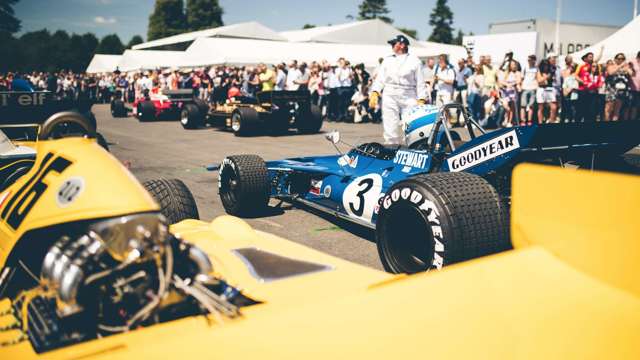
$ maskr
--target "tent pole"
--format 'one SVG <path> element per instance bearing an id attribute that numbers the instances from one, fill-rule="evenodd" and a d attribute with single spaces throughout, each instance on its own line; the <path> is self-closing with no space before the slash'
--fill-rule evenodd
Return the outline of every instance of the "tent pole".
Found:
<path id="1" fill-rule="evenodd" d="M 556 19 L 555 40 L 555 51 L 558 56 L 561 55 L 560 42 L 560 23 L 562 0 L 557 0 L 556 13 Z"/>

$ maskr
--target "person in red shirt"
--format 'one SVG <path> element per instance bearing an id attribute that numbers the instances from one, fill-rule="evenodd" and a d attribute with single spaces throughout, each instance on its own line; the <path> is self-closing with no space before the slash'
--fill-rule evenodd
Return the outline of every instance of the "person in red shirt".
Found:
<path id="1" fill-rule="evenodd" d="M 584 122 L 595 121 L 595 110 L 594 105 L 596 101 L 598 85 L 597 81 L 594 77 L 594 55 L 591 51 L 582 56 L 583 63 L 576 69 L 576 78 L 579 84 L 578 91 L 578 97 L 576 105 L 576 122 Z"/>

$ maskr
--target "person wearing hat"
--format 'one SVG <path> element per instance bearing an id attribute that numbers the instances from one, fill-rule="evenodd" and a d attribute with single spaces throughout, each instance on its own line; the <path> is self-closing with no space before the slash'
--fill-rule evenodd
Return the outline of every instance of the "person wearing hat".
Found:
<path id="1" fill-rule="evenodd" d="M 394 54 L 386 57 L 381 65 L 371 89 L 369 105 L 371 109 L 376 108 L 381 92 L 383 97 L 382 102 L 383 136 L 386 144 L 404 144 L 404 136 L 401 124 L 401 115 L 403 111 L 419 103 L 425 103 L 427 92 L 423 75 L 421 61 L 415 56 L 408 53 L 409 41 L 404 35 L 399 35 L 387 42 L 392 46 Z"/>

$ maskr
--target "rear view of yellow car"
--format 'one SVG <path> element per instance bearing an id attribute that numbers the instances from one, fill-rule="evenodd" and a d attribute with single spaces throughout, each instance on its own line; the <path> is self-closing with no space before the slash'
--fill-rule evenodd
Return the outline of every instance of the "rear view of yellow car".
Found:
<path id="1" fill-rule="evenodd" d="M 154 182 L 150 193 L 113 157 L 89 137 L 58 138 L 46 137 L 25 146 L 33 148 L 32 166 L 0 191 L 0 359 L 52 359 L 277 358 L 391 358 L 412 357 L 467 358 L 640 358 L 640 289 L 635 275 L 640 271 L 640 231 L 633 218 L 640 196 L 640 178 L 531 166 L 516 168 L 513 187 L 512 240 L 515 250 L 454 265 L 441 271 L 407 276 L 395 276 L 340 260 L 252 228 L 240 219 L 223 215 L 210 222 L 190 219 L 168 226 L 188 214 L 165 220 L 188 204 L 188 192 L 172 183 Z M 554 186 L 540 191 L 541 180 Z"/>

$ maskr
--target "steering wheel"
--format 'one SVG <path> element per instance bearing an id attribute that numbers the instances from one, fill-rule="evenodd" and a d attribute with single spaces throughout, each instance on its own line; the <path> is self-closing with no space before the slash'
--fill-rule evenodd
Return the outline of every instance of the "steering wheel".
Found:
<path id="1" fill-rule="evenodd" d="M 51 116 L 45 121 L 41 127 L 38 137 L 39 140 L 59 139 L 60 138 L 77 136 L 81 137 L 85 136 L 95 138 L 96 136 L 96 127 L 84 116 L 78 112 L 68 111 L 57 113 Z"/>
<path id="2" fill-rule="evenodd" d="M 384 147 L 382 144 L 374 142 L 370 142 L 372 143 L 366 143 L 359 145 L 356 149 L 363 154 L 378 158 L 383 151 Z"/>

